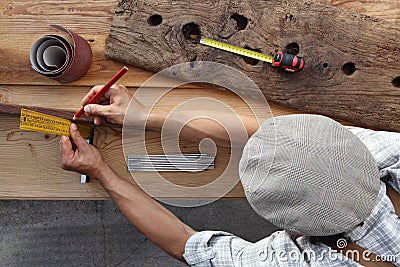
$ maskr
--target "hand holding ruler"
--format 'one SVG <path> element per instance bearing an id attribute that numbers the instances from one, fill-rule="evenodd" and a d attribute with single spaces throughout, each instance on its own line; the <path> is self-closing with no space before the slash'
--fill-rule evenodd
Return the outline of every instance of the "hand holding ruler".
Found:
<path id="1" fill-rule="evenodd" d="M 72 121 L 54 116 L 46 114 L 23 108 L 22 107 L 20 117 L 20 129 L 28 130 L 32 131 L 43 132 L 51 134 L 61 135 L 69 137 L 70 135 L 70 126 L 72 123 Z M 124 75 L 128 70 L 128 68 L 124 66 L 121 70 L 90 99 L 87 104 L 91 104 L 96 103 L 98 99 L 106 93 L 108 89 Z M 80 123 L 76 123 L 78 130 L 82 136 L 88 143 L 92 144 L 94 131 L 93 127 Z M 73 122 L 82 115 L 84 111 L 84 106 L 82 106 L 75 114 L 73 117 Z M 86 183 L 88 180 L 88 176 L 81 174 L 81 183 Z"/>
<path id="2" fill-rule="evenodd" d="M 70 126 L 72 123 L 72 121 L 54 116 L 46 114 L 23 108 L 22 107 L 20 117 L 20 129 L 41 132 L 52 134 L 61 135 L 69 137 L 70 135 Z M 78 129 L 82 136 L 88 143 L 92 143 L 94 131 L 93 127 L 84 124 L 76 123 Z M 81 173 L 81 177 L 80 179 L 81 183 L 85 183 L 89 181 L 89 177 Z"/>

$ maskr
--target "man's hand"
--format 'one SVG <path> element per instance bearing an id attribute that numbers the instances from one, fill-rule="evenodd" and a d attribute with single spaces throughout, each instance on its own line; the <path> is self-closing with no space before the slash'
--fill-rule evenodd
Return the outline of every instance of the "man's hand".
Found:
<path id="1" fill-rule="evenodd" d="M 82 137 L 75 124 L 71 124 L 70 133 L 72 139 L 77 147 L 74 152 L 70 139 L 64 136 L 61 136 L 60 145 L 63 169 L 74 171 L 85 174 L 97 179 L 115 202 L 130 222 L 153 242 L 169 254 L 182 261 L 185 262 L 183 257 L 186 241 L 196 232 L 181 221 L 168 210 L 145 193 L 132 183 L 118 176 L 104 161 L 99 151 L 94 147 L 88 144 Z"/>
<path id="2" fill-rule="evenodd" d="M 99 100 L 96 104 L 90 104 L 85 106 L 84 110 L 86 116 L 94 116 L 94 125 L 100 125 L 102 116 L 110 123 L 118 124 L 122 125 L 126 111 L 128 107 L 131 100 L 134 102 L 132 103 L 134 110 L 135 118 L 132 122 L 130 121 L 131 126 L 140 125 L 144 120 L 147 113 L 147 109 L 137 100 L 134 97 L 132 100 L 132 94 L 128 91 L 126 87 L 121 85 L 113 85 Z M 82 100 L 82 105 L 84 105 L 104 86 L 99 85 L 93 87 L 89 92 Z"/>
<path id="3" fill-rule="evenodd" d="M 97 179 L 98 176 L 107 165 L 104 161 L 99 151 L 94 147 L 86 142 L 81 135 L 77 129 L 76 124 L 71 124 L 70 131 L 71 137 L 76 146 L 75 152 L 73 149 L 71 141 L 68 137 L 62 136 L 60 142 L 60 146 L 62 161 L 62 169 L 78 172 L 84 174 Z"/>

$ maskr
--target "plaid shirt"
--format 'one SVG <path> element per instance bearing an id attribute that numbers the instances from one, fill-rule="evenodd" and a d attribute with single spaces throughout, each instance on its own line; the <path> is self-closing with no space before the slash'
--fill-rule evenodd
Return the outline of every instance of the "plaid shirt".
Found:
<path id="1" fill-rule="evenodd" d="M 195 266 L 313 266 L 340 267 L 361 265 L 342 254 L 321 243 L 317 244 L 310 243 L 308 238 L 303 236 L 295 238 L 288 231 L 278 231 L 267 237 L 255 243 L 251 243 L 231 234 L 220 231 L 202 231 L 191 236 L 186 243 L 184 257 L 188 264 Z M 348 127 L 368 148 L 377 161 L 382 180 L 376 206 L 362 225 L 355 228 L 346 233 L 354 242 L 380 256 L 382 260 L 388 261 L 400 267 L 400 219 L 395 213 L 393 205 L 386 195 L 386 183 L 392 186 L 400 194 L 400 133 L 396 133 L 380 131 L 375 131 L 354 127 Z M 364 256 L 360 253 L 360 258 Z"/>

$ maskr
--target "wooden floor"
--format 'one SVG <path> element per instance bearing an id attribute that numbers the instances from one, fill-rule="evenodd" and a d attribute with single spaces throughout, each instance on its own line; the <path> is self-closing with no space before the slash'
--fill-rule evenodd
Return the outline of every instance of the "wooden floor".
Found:
<path id="1" fill-rule="evenodd" d="M 80 100 L 93 85 L 105 83 L 123 65 L 105 58 L 104 54 L 106 42 L 116 0 L 89 1 L 71 0 L 67 1 L 11 0 L 2 0 L 0 4 L 0 90 L 0 102 L 4 103 L 70 110 L 77 110 L 80 105 Z M 49 135 L 18 130 L 18 116 L 0 114 L 0 198 L 5 199 L 101 199 L 108 198 L 107 194 L 96 181 L 80 185 L 78 174 L 61 170 L 60 165 L 58 136 Z M 79 80 L 72 83 L 62 84 L 38 74 L 30 67 L 29 50 L 36 40 L 46 34 L 57 33 L 47 24 L 60 24 L 72 30 L 88 40 L 93 50 L 93 62 L 87 74 Z M 163 98 L 157 108 L 171 109 L 183 101 L 194 97 L 205 96 L 216 98 L 226 103 L 240 114 L 249 114 L 249 110 L 239 98 L 228 92 L 214 89 L 200 89 L 192 84 L 174 90 Z M 102 152 L 108 163 L 125 179 L 134 182 L 132 177 L 127 170 L 121 143 L 121 128 L 97 127 L 95 137 L 95 144 Z M 374 16 L 397 23 L 400 22 L 400 2 L 396 0 L 319 0 L 324 3 Z M 203 185 L 218 177 L 224 169 L 229 158 L 229 150 L 220 149 L 216 161 L 216 170 L 193 174 L 169 174 L 164 177 L 177 185 L 194 186 Z M 130 72 L 119 82 L 129 87 L 133 91 L 153 74 L 130 66 Z M 160 151 L 159 134 L 150 132 L 146 136 L 149 151 Z M 270 103 L 273 114 L 279 115 L 297 112 Z M 225 198 L 244 198 L 242 187 L 238 184 Z M 195 150 L 198 144 L 186 142 L 185 147 L 189 150 Z M 156 196 L 169 197 L 160 187 Z M 156 88 L 149 88 L 149 95 Z"/>

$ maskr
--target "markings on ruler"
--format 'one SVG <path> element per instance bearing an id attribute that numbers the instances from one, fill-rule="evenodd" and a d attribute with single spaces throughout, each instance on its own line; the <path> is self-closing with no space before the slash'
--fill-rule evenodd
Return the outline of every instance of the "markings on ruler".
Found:
<path id="1" fill-rule="evenodd" d="M 69 120 L 46 114 L 22 108 L 20 118 L 20 129 L 47 133 L 52 134 L 61 135 L 69 137 L 70 133 L 69 129 L 72 122 Z M 88 139 L 92 137 L 93 128 L 91 126 L 77 123 L 77 127 L 83 138 Z"/>

